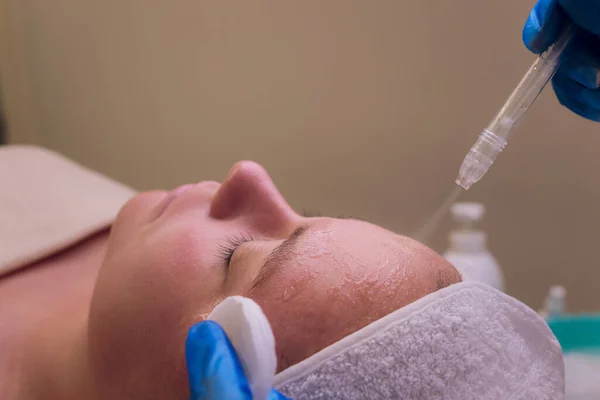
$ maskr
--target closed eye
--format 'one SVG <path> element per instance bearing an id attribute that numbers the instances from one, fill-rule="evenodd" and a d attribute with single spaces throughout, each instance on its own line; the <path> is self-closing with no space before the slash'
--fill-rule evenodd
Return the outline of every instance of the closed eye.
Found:
<path id="1" fill-rule="evenodd" d="M 225 243 L 219 246 L 219 256 L 222 260 L 225 266 L 228 267 L 235 252 L 239 247 L 245 243 L 250 242 L 254 240 L 254 238 L 246 234 L 241 233 L 241 234 L 227 238 Z"/>
<path id="2" fill-rule="evenodd" d="M 251 291 L 268 279 L 269 275 L 272 274 L 277 267 L 283 264 L 283 260 L 290 254 L 293 253 L 293 250 L 306 234 L 309 228 L 309 225 L 302 225 L 295 230 L 287 239 L 273 250 L 266 258 L 257 275 L 254 280 Z"/>

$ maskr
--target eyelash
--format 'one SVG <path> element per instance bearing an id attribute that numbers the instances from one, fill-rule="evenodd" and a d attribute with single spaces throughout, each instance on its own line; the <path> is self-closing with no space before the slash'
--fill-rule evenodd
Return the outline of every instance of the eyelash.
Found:
<path id="1" fill-rule="evenodd" d="M 219 246 L 219 256 L 223 261 L 226 266 L 229 266 L 232 258 L 236 250 L 243 244 L 254 240 L 254 238 L 246 234 L 240 233 L 239 235 L 230 237 L 226 239 L 226 243 Z"/>

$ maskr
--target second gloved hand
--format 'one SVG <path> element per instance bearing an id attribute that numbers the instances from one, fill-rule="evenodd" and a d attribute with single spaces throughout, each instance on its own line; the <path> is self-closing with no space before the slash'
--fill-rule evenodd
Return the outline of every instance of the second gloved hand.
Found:
<path id="1" fill-rule="evenodd" d="M 252 392 L 236 353 L 229 339 L 219 324 L 213 321 L 205 321 L 192 326 L 189 331 L 186 342 L 186 359 L 189 377 L 191 400 L 252 400 Z M 272 388 L 266 400 L 284 400 L 287 398 Z"/>
<path id="2" fill-rule="evenodd" d="M 567 57 L 552 80 L 553 87 L 560 103 L 582 117 L 596 121 L 600 121 L 600 0 L 539 0 L 532 10 L 523 30 L 523 41 L 527 48 L 538 55 L 543 52 L 557 39 L 565 24 L 571 22 L 580 28 L 567 50 Z"/>

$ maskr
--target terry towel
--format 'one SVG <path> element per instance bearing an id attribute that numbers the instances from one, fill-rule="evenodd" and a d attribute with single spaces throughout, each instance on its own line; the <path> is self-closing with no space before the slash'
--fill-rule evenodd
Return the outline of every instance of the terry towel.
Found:
<path id="1" fill-rule="evenodd" d="M 565 391 L 563 360 L 559 344 L 544 320 L 524 304 L 486 285 L 475 282 L 462 282 L 448 287 L 424 297 L 361 329 L 275 376 L 273 385 L 284 394 L 296 400 L 313 399 L 420 399 L 427 400 L 444 399 L 461 400 L 514 399 L 563 400 Z M 248 346 L 232 340 L 234 346 L 242 359 Z M 275 351 L 265 347 L 264 352 Z"/>

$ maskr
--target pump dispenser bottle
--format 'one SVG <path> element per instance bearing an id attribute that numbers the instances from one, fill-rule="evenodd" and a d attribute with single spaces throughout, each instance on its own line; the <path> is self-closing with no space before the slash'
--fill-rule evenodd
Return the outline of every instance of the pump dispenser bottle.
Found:
<path id="1" fill-rule="evenodd" d="M 475 228 L 475 224 L 482 219 L 485 212 L 484 206 L 479 203 L 455 203 L 451 208 L 451 213 L 455 221 L 458 223 L 459 227 L 450 233 L 449 238 L 450 246 L 442 256 L 454 265 L 461 274 L 464 281 L 476 281 L 484 283 L 502 291 L 504 290 L 504 278 L 501 270 L 496 260 L 488 250 L 486 246 L 486 236 L 485 232 Z"/>

